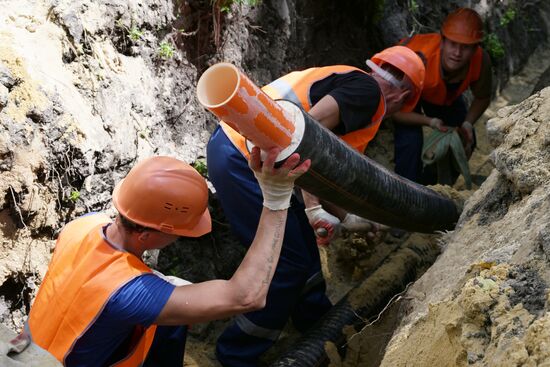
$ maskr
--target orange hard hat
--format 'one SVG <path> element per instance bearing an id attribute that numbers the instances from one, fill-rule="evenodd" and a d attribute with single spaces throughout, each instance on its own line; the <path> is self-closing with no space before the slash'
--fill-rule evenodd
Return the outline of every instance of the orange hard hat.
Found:
<path id="1" fill-rule="evenodd" d="M 413 90 L 410 96 L 401 109 L 401 112 L 409 112 L 413 110 L 417 103 L 421 95 L 425 77 L 425 66 L 420 57 L 413 51 L 407 47 L 403 46 L 394 46 L 383 50 L 372 57 L 371 61 L 380 66 L 387 63 L 402 71 L 408 78 L 412 84 Z"/>
<path id="2" fill-rule="evenodd" d="M 207 205 L 208 201 L 208 189 L 204 178 L 189 164 L 174 158 L 163 156 L 159 156 L 146 159 L 134 166 L 125 178 L 115 188 L 113 195 L 113 203 L 120 214 L 133 222 L 142 226 L 155 229 L 165 233 L 191 237 L 199 237 L 211 231 L 211 220 Z"/>
<path id="3" fill-rule="evenodd" d="M 441 31 L 442 35 L 452 41 L 464 44 L 475 44 L 481 42 L 483 37 L 483 22 L 481 17 L 475 10 L 468 8 L 459 8 L 448 15 L 442 24 Z"/>

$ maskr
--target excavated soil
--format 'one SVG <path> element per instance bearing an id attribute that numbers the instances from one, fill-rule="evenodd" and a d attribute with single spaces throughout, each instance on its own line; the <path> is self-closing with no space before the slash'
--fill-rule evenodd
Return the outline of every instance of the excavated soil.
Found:
<path id="1" fill-rule="evenodd" d="M 387 349 L 381 366 L 547 366 L 550 362 L 547 346 L 548 334 L 545 327 L 548 323 L 548 288 L 549 274 L 545 250 L 548 240 L 549 207 L 548 194 L 548 112 L 550 89 L 546 89 L 516 106 L 495 110 L 509 103 L 516 103 L 527 97 L 541 72 L 549 66 L 549 48 L 541 48 L 526 67 L 493 103 L 487 115 L 496 116 L 486 123 L 489 139 L 496 148 L 489 157 L 496 167 L 487 180 L 468 202 L 457 229 L 448 236 L 443 254 L 430 270 L 413 286 L 406 296 L 407 300 L 399 311 L 399 317 L 403 318 Z"/>
<path id="2" fill-rule="evenodd" d="M 346 331 L 348 342 L 346 355 L 343 359 L 333 347 L 327 346 L 327 352 L 331 358 L 331 366 L 379 366 L 384 358 L 384 366 L 466 366 L 484 362 L 491 366 L 512 366 L 520 360 L 534 364 L 549 360 L 546 353 L 537 354 L 545 334 L 539 331 L 547 321 L 544 311 L 547 298 L 546 283 L 533 269 L 523 266 L 497 265 L 493 262 L 472 263 L 459 297 L 441 304 L 431 305 L 426 297 L 427 289 L 446 279 L 444 274 L 452 263 L 460 264 L 470 257 L 467 253 L 460 259 L 455 252 L 437 277 L 426 281 L 422 288 L 413 286 L 407 293 L 393 301 L 376 320 L 371 322 L 359 332 L 350 327 Z M 487 121 L 497 115 L 497 110 L 507 105 L 518 103 L 529 96 L 541 73 L 549 64 L 550 49 L 541 46 L 520 73 L 511 79 L 508 85 L 494 101 L 476 125 L 478 147 L 470 161 L 471 172 L 477 177 L 472 191 L 466 191 L 461 176 L 453 188 L 437 185 L 433 189 L 453 199 L 462 208 L 466 201 L 491 173 L 494 167 L 490 155 L 493 149 L 487 133 Z M 475 234 L 485 230 L 484 226 L 499 220 L 507 214 L 510 206 L 521 199 L 520 191 L 507 185 L 496 186 L 488 196 L 466 212 L 466 216 L 479 212 L 477 222 L 480 228 L 471 227 L 466 230 L 470 238 L 476 238 Z M 381 131 L 367 153 L 391 169 L 391 156 L 389 147 L 394 146 L 390 123 L 389 128 Z M 405 324 L 399 334 L 392 340 L 395 329 L 399 327 L 404 316 L 413 312 L 410 300 L 422 304 L 428 303 L 428 316 L 412 326 Z M 524 334 L 523 341 L 491 348 L 486 347 L 494 330 L 503 335 L 513 333 Z M 443 249 L 450 244 L 452 234 L 424 236 L 415 235 L 408 240 L 418 240 L 440 244 Z M 329 289 L 339 268 L 337 262 L 330 267 Z M 386 348 L 391 339 L 393 348 L 385 358 Z M 531 325 L 535 319 L 528 314 L 536 314 L 541 318 Z M 344 241 L 341 246 L 348 249 L 348 244 Z M 499 325 L 488 328 L 486 323 Z M 348 278 L 344 284 L 352 284 Z M 497 320 L 495 312 L 502 317 Z M 467 318 L 482 318 L 475 321 Z M 443 325 L 439 329 L 433 325 Z M 493 289 L 493 294 L 486 289 Z M 499 301 L 493 301 L 499 296 Z"/>

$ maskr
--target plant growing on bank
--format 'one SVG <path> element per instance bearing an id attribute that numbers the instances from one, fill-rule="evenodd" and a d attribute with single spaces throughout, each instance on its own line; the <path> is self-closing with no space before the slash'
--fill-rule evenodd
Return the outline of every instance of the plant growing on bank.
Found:
<path id="1" fill-rule="evenodd" d="M 506 53 L 504 46 L 497 34 L 493 33 L 489 33 L 483 38 L 483 43 L 484 47 L 491 56 L 492 58 L 497 59 L 504 57 Z M 500 19 L 497 28 L 501 28 L 505 27 L 515 19 L 518 15 L 518 11 L 516 7 L 512 6 L 507 8 L 503 15 Z"/>
<path id="2" fill-rule="evenodd" d="M 261 3 L 261 0 L 212 0 L 212 5 L 216 4 L 219 6 L 219 10 L 220 12 L 229 13 L 233 4 L 249 6 L 252 7 L 252 6 L 256 6 Z"/>
<path id="3" fill-rule="evenodd" d="M 515 19 L 516 15 L 516 10 L 513 8 L 508 8 L 501 19 L 500 20 L 500 26 L 505 26 Z"/>
<path id="4" fill-rule="evenodd" d="M 494 33 L 490 33 L 486 35 L 483 41 L 484 47 L 491 56 L 496 59 L 501 58 L 505 55 L 505 50 L 503 45 L 498 36 Z"/>
<path id="5" fill-rule="evenodd" d="M 77 190 L 72 190 L 69 196 L 69 200 L 73 201 L 71 202 L 77 202 L 80 198 L 81 193 Z"/>
<path id="6" fill-rule="evenodd" d="M 419 10 L 419 6 L 416 0 L 411 0 L 408 2 L 409 12 L 413 14 L 417 14 Z"/>
<path id="7" fill-rule="evenodd" d="M 136 42 L 143 37 L 143 32 L 135 27 L 133 27 L 129 29 L 128 34 L 129 38 L 134 42 Z"/>
<path id="8" fill-rule="evenodd" d="M 134 42 L 136 42 L 141 39 L 144 33 L 144 32 L 135 26 L 131 26 L 130 28 L 123 23 L 122 19 L 118 19 L 115 23 L 116 27 L 117 27 L 125 31 L 130 39 Z"/>
<path id="9" fill-rule="evenodd" d="M 196 160 L 190 165 L 197 170 L 203 177 L 207 177 L 207 167 L 206 162 L 204 158 L 199 158 Z"/>
<path id="10" fill-rule="evenodd" d="M 159 56 L 164 59 L 169 59 L 173 57 L 175 51 L 174 47 L 171 43 L 166 41 L 162 41 L 159 45 L 158 52 Z"/>

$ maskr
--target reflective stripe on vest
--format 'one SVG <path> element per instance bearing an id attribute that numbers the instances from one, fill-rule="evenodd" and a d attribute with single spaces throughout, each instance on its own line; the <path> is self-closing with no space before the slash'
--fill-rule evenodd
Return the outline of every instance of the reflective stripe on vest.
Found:
<path id="1" fill-rule="evenodd" d="M 61 362 L 68 356 L 77 340 L 82 336 L 99 316 L 111 296 L 121 287 L 137 276 L 151 271 L 141 260 L 132 254 L 116 250 L 105 242 L 101 234 L 102 227 L 110 221 L 103 213 L 82 217 L 67 224 L 59 236 L 48 270 L 29 315 L 28 323 L 32 339 L 38 345 L 52 354 Z M 154 338 L 156 327 L 153 325 L 145 330 L 125 359 L 114 365 L 123 367 L 140 366 L 145 359 Z"/>
<path id="2" fill-rule="evenodd" d="M 312 106 L 310 92 L 311 86 L 316 82 L 326 78 L 334 74 L 343 74 L 355 71 L 366 73 L 362 70 L 354 67 L 342 65 L 335 65 L 292 72 L 278 79 L 263 87 L 262 90 L 273 99 L 287 99 L 299 105 L 308 113 Z M 381 94 L 377 109 L 368 126 L 364 128 L 351 132 L 339 137 L 344 141 L 362 154 L 369 143 L 377 133 L 381 122 L 385 114 L 385 101 Z M 221 124 L 222 128 L 228 137 L 247 159 L 249 155 L 246 145 L 245 139 L 234 129 L 222 121 Z"/>
<path id="3" fill-rule="evenodd" d="M 444 81 L 441 76 L 441 35 L 434 33 L 429 34 L 421 34 L 402 40 L 400 43 L 416 52 L 423 54 L 427 62 L 426 69 L 426 76 L 421 98 L 426 101 L 438 105 L 451 105 L 469 86 L 473 82 L 479 79 L 482 65 L 482 49 L 478 46 L 471 59 L 467 75 L 458 88 L 452 92 L 448 91 Z"/>
<path id="4" fill-rule="evenodd" d="M 235 317 L 235 322 L 240 329 L 246 334 L 253 336 L 257 338 L 266 339 L 275 342 L 278 338 L 282 331 L 283 330 L 265 328 L 258 325 L 249 320 L 246 316 L 241 314 Z"/>

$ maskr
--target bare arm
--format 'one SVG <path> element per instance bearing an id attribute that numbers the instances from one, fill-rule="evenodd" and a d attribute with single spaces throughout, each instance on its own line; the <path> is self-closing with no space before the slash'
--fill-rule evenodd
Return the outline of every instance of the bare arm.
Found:
<path id="1" fill-rule="evenodd" d="M 316 234 L 317 245 L 327 245 L 336 232 L 336 227 L 339 223 L 340 219 L 325 212 L 321 205 L 321 201 L 318 197 L 303 190 L 301 190 L 309 222 Z M 309 114 L 322 125 L 330 130 L 334 129 L 340 122 L 340 115 L 339 106 L 336 100 L 331 95 L 325 95 L 310 109 Z M 317 231 L 322 228 L 327 234 L 320 237 Z"/>
<path id="2" fill-rule="evenodd" d="M 469 121 L 473 125 L 485 111 L 490 104 L 492 85 L 492 67 L 490 58 L 487 52 L 483 50 L 483 55 L 480 76 L 478 80 L 472 83 L 470 87 L 474 98 L 470 106 L 466 116 L 465 121 Z"/>
<path id="3" fill-rule="evenodd" d="M 464 146 L 466 154 L 469 159 L 472 154 L 473 150 L 474 138 L 474 129 L 473 125 L 477 120 L 484 112 L 490 103 L 490 97 L 484 98 L 479 98 L 475 97 L 471 104 L 466 116 L 465 121 L 460 125 L 459 131 L 464 138 Z"/>
<path id="4" fill-rule="evenodd" d="M 415 112 L 410 112 L 406 113 L 402 112 L 397 112 L 392 115 L 392 118 L 397 122 L 406 125 L 429 126 L 431 122 L 431 117 L 426 116 L 426 115 Z"/>
<path id="5" fill-rule="evenodd" d="M 335 128 L 339 124 L 340 120 L 339 108 L 338 104 L 334 98 L 330 95 L 326 95 L 322 98 L 310 109 L 309 114 L 322 125 L 331 130 Z"/>
<path id="6" fill-rule="evenodd" d="M 469 121 L 470 123 L 474 124 L 485 111 L 490 103 L 490 97 L 485 98 L 474 98 L 471 104 L 466 116 L 465 121 Z"/>
<path id="7" fill-rule="evenodd" d="M 305 172 L 309 167 L 311 162 L 307 160 L 298 166 L 300 158 L 298 154 L 294 154 L 278 169 L 274 169 L 274 162 L 281 149 L 274 149 L 270 150 L 264 163 L 260 164 L 260 153 L 258 148 L 254 148 L 251 154 L 250 166 L 254 171 L 264 195 L 264 205 L 255 238 L 240 266 L 230 280 L 215 280 L 176 288 L 154 323 L 161 325 L 183 325 L 223 318 L 233 315 L 262 308 L 265 304 L 268 289 L 278 261 L 283 239 L 288 207 L 295 179 Z"/>
<path id="8" fill-rule="evenodd" d="M 179 287 L 175 289 L 155 322 L 160 325 L 181 325 L 190 324 L 228 317 L 236 314 L 259 309 L 264 306 L 268 288 L 274 273 L 280 253 L 287 215 L 287 210 L 273 211 L 264 207 L 262 212 L 258 229 L 254 240 L 241 264 L 231 279 L 227 280 L 215 280 Z"/>

